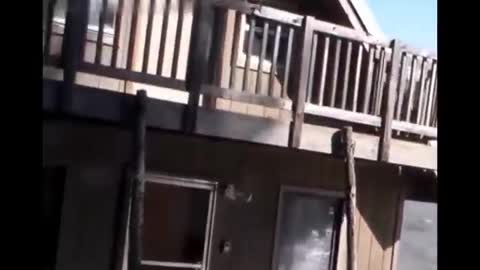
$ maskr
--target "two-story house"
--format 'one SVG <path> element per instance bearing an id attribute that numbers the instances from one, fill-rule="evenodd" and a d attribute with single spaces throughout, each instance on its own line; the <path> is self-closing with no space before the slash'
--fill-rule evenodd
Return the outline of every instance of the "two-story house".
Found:
<path id="1" fill-rule="evenodd" d="M 339 153 L 338 136 L 345 125 L 353 128 L 356 183 L 355 236 L 357 269 L 396 269 L 404 200 L 436 202 L 437 76 L 437 57 L 386 38 L 363 0 L 305 1 L 272 0 L 255 2 L 204 0 L 44 0 L 43 162 L 45 194 L 50 194 L 45 206 L 53 228 L 45 235 L 50 242 L 45 260 L 46 269 L 127 269 L 129 253 L 129 226 L 137 213 L 131 209 L 132 169 L 138 161 L 145 165 L 145 191 L 141 206 L 144 218 L 142 238 L 142 269 L 329 269 L 347 269 L 347 163 Z M 146 90 L 147 98 L 143 118 L 138 114 L 139 90 Z M 144 143 L 145 156 L 139 155 L 139 140 Z M 138 128 L 143 120 L 145 135 Z"/>

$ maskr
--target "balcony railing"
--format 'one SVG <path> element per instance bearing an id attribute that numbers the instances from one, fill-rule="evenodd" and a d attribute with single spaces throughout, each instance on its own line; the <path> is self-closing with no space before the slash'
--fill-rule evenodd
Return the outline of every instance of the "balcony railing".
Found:
<path id="1" fill-rule="evenodd" d="M 86 73 L 188 92 L 191 107 L 199 106 L 197 97 L 201 95 L 284 109 L 292 111 L 292 146 L 298 145 L 298 137 L 305 114 L 343 122 L 377 128 L 384 135 L 436 138 L 437 116 L 437 57 L 421 53 L 395 41 L 383 41 L 345 27 L 267 7 L 254 10 L 224 7 L 218 7 L 215 14 L 208 1 L 166 0 L 116 0 L 114 5 L 107 5 L 110 1 L 102 0 L 97 26 L 74 27 L 77 23 L 85 26 L 92 22 L 92 13 L 78 11 L 98 1 L 71 1 L 65 25 L 61 25 L 61 19 L 55 18 L 55 0 L 49 0 L 44 33 L 44 46 L 45 64 Z M 115 15 L 112 22 L 106 22 L 107 11 Z M 77 62 L 70 61 L 78 51 L 81 55 Z M 105 30 L 109 23 L 112 29 Z"/>

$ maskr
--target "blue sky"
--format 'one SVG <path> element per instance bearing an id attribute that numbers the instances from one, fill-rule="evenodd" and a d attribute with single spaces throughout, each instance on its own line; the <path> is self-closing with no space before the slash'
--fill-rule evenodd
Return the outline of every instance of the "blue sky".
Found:
<path id="1" fill-rule="evenodd" d="M 428 49 L 433 51 L 437 51 L 437 0 L 366 0 L 369 6 L 373 12 L 380 27 L 388 38 L 397 38 L 411 45 L 420 49 Z"/>

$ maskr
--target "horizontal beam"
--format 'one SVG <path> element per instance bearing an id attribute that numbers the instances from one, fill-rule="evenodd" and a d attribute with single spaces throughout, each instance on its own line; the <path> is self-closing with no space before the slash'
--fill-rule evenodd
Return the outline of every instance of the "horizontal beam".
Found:
<path id="1" fill-rule="evenodd" d="M 367 43 L 373 45 L 378 45 L 386 47 L 390 44 L 387 42 L 379 40 L 372 36 L 366 35 L 365 33 L 343 26 L 323 21 L 318 20 L 314 20 L 312 24 L 314 31 L 316 31 L 335 36 L 341 38 L 349 39 L 355 41 Z"/>
<path id="2" fill-rule="evenodd" d="M 300 27 L 304 18 L 304 16 L 303 15 L 297 14 L 282 10 L 274 8 L 263 6 L 259 9 L 254 10 L 253 14 L 256 16 L 266 19 L 282 23 Z"/>
<path id="3" fill-rule="evenodd" d="M 437 169 L 437 149 L 426 144 L 410 142 L 397 139 L 392 139 L 390 147 L 390 158 L 389 163 L 406 166 L 435 170 Z M 300 149 L 317 152 L 332 154 L 333 152 L 332 140 L 341 129 L 322 126 L 304 124 Z M 355 158 L 376 161 L 378 156 L 379 137 L 377 136 L 353 132 L 353 139 L 355 142 Z"/>
<path id="4" fill-rule="evenodd" d="M 347 123 L 352 123 L 375 127 L 381 127 L 381 118 L 377 116 L 334 108 L 315 105 L 307 102 L 305 109 L 305 113 L 313 115 L 337 120 L 344 121 Z M 392 129 L 395 130 L 424 136 L 432 138 L 437 138 L 437 128 L 424 126 L 416 124 L 401 121 L 393 120 L 392 125 Z"/>
<path id="5" fill-rule="evenodd" d="M 286 147 L 288 142 L 289 123 L 270 119 L 222 111 L 215 111 L 199 108 L 196 134 L 241 141 Z M 135 96 L 121 93 L 80 86 L 74 86 L 72 98 L 72 116 L 81 118 L 101 120 L 106 122 L 121 124 L 129 120 L 133 109 Z M 436 147 L 422 144 L 393 139 L 391 146 L 391 163 L 427 169 L 436 169 Z M 175 131 L 181 131 L 181 118 L 185 105 L 176 103 L 148 98 L 147 127 Z M 303 124 L 300 149 L 316 152 L 330 154 L 332 153 L 332 138 L 339 129 L 307 124 Z M 378 136 L 354 133 L 354 139 L 356 143 L 355 157 L 368 160 L 375 160 L 378 149 Z M 52 113 L 58 113 L 57 107 L 58 93 L 63 90 L 62 82 L 44 81 L 43 92 L 43 110 Z"/>
<path id="6" fill-rule="evenodd" d="M 254 94 L 232 90 L 211 85 L 203 85 L 201 89 L 201 94 L 207 94 L 215 97 L 229 99 L 236 101 L 241 102 L 252 104 L 261 105 L 269 107 L 290 109 L 291 101 L 286 99 L 274 97 L 263 95 Z"/>
<path id="7" fill-rule="evenodd" d="M 143 73 L 124 69 L 118 69 L 106 66 L 83 62 L 80 66 L 79 69 L 80 72 L 90 73 L 96 75 L 108 77 L 141 83 L 178 90 L 184 90 L 186 89 L 184 81 L 171 78 L 164 77 L 157 75 Z"/>

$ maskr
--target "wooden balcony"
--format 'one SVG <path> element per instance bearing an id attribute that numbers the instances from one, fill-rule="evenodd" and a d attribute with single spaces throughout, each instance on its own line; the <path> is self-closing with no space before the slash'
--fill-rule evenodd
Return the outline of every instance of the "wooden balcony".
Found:
<path id="1" fill-rule="evenodd" d="M 356 157 L 436 170 L 436 146 L 429 144 L 437 138 L 437 56 L 413 49 L 396 40 L 384 41 L 349 28 L 318 20 L 314 18 L 267 7 L 252 10 L 233 6 L 215 6 L 208 1 L 161 0 L 157 1 L 131 0 L 118 0 L 114 10 L 115 18 L 107 30 L 107 1 L 103 1 L 98 18 L 98 28 L 88 24 L 88 1 L 71 0 L 64 25 L 54 16 L 56 0 L 51 0 L 48 6 L 44 32 L 44 107 L 47 112 L 61 108 L 67 113 L 113 121 L 122 121 L 134 105 L 135 90 L 147 89 L 149 100 L 148 122 L 150 126 L 196 134 L 242 140 L 327 153 L 333 153 L 332 139 L 338 128 L 349 124 L 354 127 L 357 144 Z"/>

